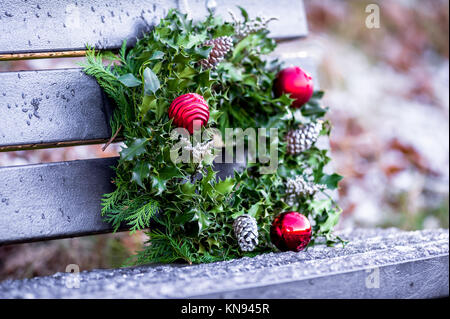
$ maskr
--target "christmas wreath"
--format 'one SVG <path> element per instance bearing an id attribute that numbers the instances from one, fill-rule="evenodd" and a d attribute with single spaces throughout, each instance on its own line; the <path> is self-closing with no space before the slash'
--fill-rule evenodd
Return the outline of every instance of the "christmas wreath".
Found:
<path id="1" fill-rule="evenodd" d="M 271 19 L 250 19 L 244 9 L 240 8 L 243 19 L 225 22 L 211 13 L 203 22 L 195 23 L 174 9 L 130 49 L 125 41 L 118 53 L 96 51 L 89 46 L 83 67 L 85 73 L 94 77 L 105 92 L 116 104 L 111 121 L 114 137 L 121 136 L 126 146 L 121 150 L 113 181 L 116 189 L 102 198 L 102 215 L 117 230 L 125 225 L 131 232 L 147 229 L 148 243 L 126 264 L 165 263 L 183 260 L 189 263 L 209 262 L 255 255 L 277 249 L 299 251 L 319 239 L 331 245 L 341 239 L 332 233 L 341 211 L 326 191 L 337 188 L 341 175 L 324 173 L 324 166 L 330 161 L 326 151 L 316 147 L 315 142 L 320 135 L 329 135 L 331 127 L 329 122 L 322 119 L 328 109 L 319 104 L 324 92 L 313 90 L 312 78 L 299 67 L 282 68 L 280 61 L 266 58 L 276 47 L 276 42 L 268 37 L 267 25 Z M 224 139 L 216 138 L 226 132 L 228 128 L 265 128 L 256 143 L 268 142 L 271 129 L 275 129 L 279 137 L 270 139 L 271 146 L 275 145 L 278 167 L 272 172 L 262 173 L 264 155 L 257 154 L 256 159 L 225 179 L 218 178 L 214 161 Z M 209 132 L 203 142 L 193 143 L 192 137 L 198 132 Z M 175 161 L 172 156 L 184 153 L 189 155 L 190 161 Z M 173 135 L 174 128 L 184 128 L 189 134 Z"/>

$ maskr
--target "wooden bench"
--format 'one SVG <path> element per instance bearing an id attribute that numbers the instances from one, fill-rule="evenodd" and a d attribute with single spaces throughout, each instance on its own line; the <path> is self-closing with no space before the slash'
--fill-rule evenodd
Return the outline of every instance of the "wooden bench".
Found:
<path id="1" fill-rule="evenodd" d="M 284 253 L 264 255 L 256 258 L 189 267 L 157 266 L 83 272 L 80 276 L 81 283 L 79 289 L 70 289 L 64 284 L 69 274 L 0 283 L 0 297 L 8 298 L 101 297 L 172 297 L 206 296 L 215 297 L 302 297 L 299 288 L 319 283 L 310 297 L 435 297 L 448 294 L 448 237 L 448 231 L 422 232 L 413 233 L 360 230 L 342 235 L 355 241 L 346 248 L 331 249 L 315 247 L 305 254 Z M 81 0 L 70 2 L 42 0 L 37 4 L 19 4 L 13 0 L 3 0 L 0 6 L 0 60 L 83 56 L 86 43 L 101 49 L 116 50 L 126 38 L 130 46 L 142 32 L 147 31 L 164 16 L 169 8 L 177 8 L 195 19 L 205 17 L 208 7 L 214 7 L 217 13 L 228 19 L 228 9 L 238 13 L 236 5 L 243 5 L 253 16 L 257 14 L 280 18 L 270 25 L 272 36 L 280 41 L 305 37 L 307 33 L 306 17 L 302 1 L 278 0 L 225 1 L 187 1 L 137 0 L 131 5 L 124 1 Z M 102 221 L 100 214 L 100 197 L 113 190 L 111 179 L 117 158 L 108 158 L 0 168 L 0 245 L 79 236 L 111 232 L 110 225 Z M 104 143 L 112 136 L 109 124 L 112 106 L 94 79 L 87 76 L 79 69 L 7 72 L 0 73 L 0 151 L 6 151 Z M 366 282 L 366 270 L 377 267 L 390 274 L 387 278 L 380 277 L 385 286 L 380 289 L 363 288 Z M 289 58 L 285 63 L 299 65 L 315 75 L 316 71 L 310 58 L 301 55 Z M 395 289 L 395 285 L 406 280 L 414 282 L 408 290 Z M 432 284 L 416 275 L 419 270 L 434 279 L 437 284 Z M 422 254 L 407 254 L 412 242 Z M 225 283 L 221 289 L 212 288 L 217 279 Z M 393 238 L 407 248 L 395 250 Z M 204 289 L 199 290 L 195 280 L 205 280 Z M 318 266 L 319 272 L 305 266 L 312 261 Z M 358 263 L 358 258 L 369 253 L 372 257 Z M 376 257 L 376 252 L 386 256 L 382 263 Z M 401 275 L 396 274 L 392 265 L 403 269 Z M 165 275 L 158 279 L 159 267 L 163 267 Z M 283 271 L 287 268 L 294 270 L 288 277 Z M 345 294 L 340 294 L 346 281 L 348 287 Z M 275 293 L 270 295 L 267 288 L 274 286 Z M 411 263 L 417 266 L 408 268 Z M 232 270 L 241 267 L 238 272 Z"/>

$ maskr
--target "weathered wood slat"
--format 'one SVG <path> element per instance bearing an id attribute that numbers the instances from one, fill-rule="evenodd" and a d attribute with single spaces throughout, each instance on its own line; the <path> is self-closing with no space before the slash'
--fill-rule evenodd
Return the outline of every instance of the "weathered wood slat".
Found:
<path id="1" fill-rule="evenodd" d="M 110 182 L 114 174 L 112 167 L 117 164 L 117 158 L 107 158 L 44 164 L 9 167 L 0 167 L 0 245 L 68 237 L 73 237 L 92 234 L 111 232 L 112 228 L 102 220 L 100 212 L 102 195 L 113 190 L 115 186 Z M 239 169 L 239 164 L 229 164 L 224 163 L 215 165 L 215 170 L 219 171 L 218 176 L 222 179 L 233 174 L 235 169 Z"/>
<path id="2" fill-rule="evenodd" d="M 0 244 L 6 244 L 39 240 L 78 236 L 88 234 L 107 232 L 111 230 L 110 226 L 101 220 L 100 209 L 100 201 L 103 194 L 113 191 L 111 180 L 114 173 L 110 167 L 116 164 L 116 158 L 99 159 L 0 168 Z"/>
<path id="3" fill-rule="evenodd" d="M 101 143 L 109 139 L 111 135 L 111 130 L 109 126 L 109 117 L 111 113 L 111 106 L 94 79 L 86 75 L 79 69 L 29 71 L 0 73 L 0 151 L 86 144 Z M 286 65 L 294 64 L 302 67 L 313 75 L 316 87 L 318 87 L 317 74 L 314 62 L 311 58 L 296 58 L 285 60 Z"/>
<path id="4" fill-rule="evenodd" d="M 101 89 L 93 78 L 86 75 L 79 69 L 68 69 L 64 70 L 34 71 L 12 72 L 0 73 L 0 151 L 9 148 L 17 148 L 21 145 L 25 145 L 29 148 L 50 144 L 57 146 L 57 142 L 63 142 L 62 145 L 79 144 L 83 141 L 98 142 L 109 138 L 111 134 L 109 123 L 110 107 Z"/>
<path id="5" fill-rule="evenodd" d="M 130 1 L 112 0 L 108 1 L 92 0 L 65 1 L 39 0 L 32 1 L 2 0 L 0 4 L 0 54 L 37 52 L 48 51 L 83 50 L 86 44 L 94 45 L 98 48 L 111 49 L 119 47 L 124 39 L 129 39 L 131 44 L 138 36 L 159 22 L 160 18 L 164 17 L 170 8 L 177 8 L 183 12 L 190 13 L 191 17 L 195 19 L 203 18 L 207 13 L 207 4 L 217 3 L 216 12 L 226 19 L 231 18 L 227 12 L 230 8 L 238 16 L 239 11 L 236 6 L 240 5 L 246 8 L 251 16 L 259 14 L 271 17 L 278 17 L 279 21 L 273 21 L 270 25 L 271 35 L 276 38 L 285 38 L 303 36 L 307 34 L 306 19 L 302 0 L 280 0 L 276 1 L 268 0 L 217 0 L 213 1 L 205 0 L 134 0 Z"/>
<path id="6" fill-rule="evenodd" d="M 188 298 L 190 303 L 198 305 L 192 298 L 433 298 L 449 296 L 448 250 L 449 244 L 448 230 L 441 229 L 407 232 L 396 229 L 354 229 L 356 230 L 339 232 L 339 236 L 350 241 L 345 247 L 338 245 L 333 247 L 315 246 L 298 253 L 291 252 L 262 254 L 253 258 L 245 258 L 229 261 L 180 267 L 180 265 L 155 265 L 109 270 L 100 269 L 78 273 L 64 273 L 66 265 L 61 265 L 61 272 L 51 276 L 20 280 L 8 280 L 0 283 L 0 298 Z M 76 282 L 80 284 L 76 289 L 66 284 Z M 224 312 L 225 306 L 218 310 L 213 314 Z M 173 314 L 180 314 L 180 308 L 175 308 Z"/>

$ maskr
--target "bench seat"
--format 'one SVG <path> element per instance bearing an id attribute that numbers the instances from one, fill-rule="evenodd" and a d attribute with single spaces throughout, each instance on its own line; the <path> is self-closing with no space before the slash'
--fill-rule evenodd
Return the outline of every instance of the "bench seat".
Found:
<path id="1" fill-rule="evenodd" d="M 79 288 L 66 288 L 68 277 L 77 275 L 62 273 L 57 273 L 52 276 L 20 280 L 7 280 L 0 283 L 0 298 L 433 298 L 447 296 L 449 289 L 448 255 L 449 247 L 449 230 L 402 231 L 394 228 L 389 229 L 358 229 L 338 232 L 342 237 L 350 241 L 344 248 L 340 245 L 333 247 L 318 245 L 302 252 L 268 253 L 252 258 L 244 258 L 236 260 L 197 265 L 156 265 L 106 270 L 82 271 L 79 275 Z"/>

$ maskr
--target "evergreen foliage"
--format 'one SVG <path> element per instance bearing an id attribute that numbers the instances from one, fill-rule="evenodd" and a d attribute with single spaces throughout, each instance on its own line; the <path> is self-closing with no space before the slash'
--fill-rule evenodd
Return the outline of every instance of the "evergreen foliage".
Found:
<path id="1" fill-rule="evenodd" d="M 173 127 L 166 113 L 171 101 L 183 93 L 198 93 L 204 97 L 210 108 L 208 127 L 215 127 L 223 131 L 228 127 L 239 127 L 243 129 L 254 127 L 278 128 L 280 137 L 299 125 L 315 121 L 325 115 L 326 111 L 319 103 L 323 93 L 318 91 L 306 105 L 296 110 L 289 108 L 292 100 L 286 95 L 276 98 L 272 94 L 272 83 L 281 66 L 281 62 L 267 59 L 266 55 L 274 50 L 276 42 L 268 37 L 268 30 L 261 28 L 244 36 L 235 36 L 235 23 L 226 23 L 211 14 L 202 22 L 195 24 L 177 10 L 171 10 L 152 31 L 146 34 L 129 50 L 125 42 L 117 55 L 110 52 L 97 52 L 90 47 L 83 65 L 85 72 L 95 78 L 108 96 L 114 100 L 116 105 L 111 124 L 114 133 L 120 127 L 126 146 L 122 149 L 114 180 L 116 190 L 102 198 L 102 215 L 117 230 L 125 225 L 131 232 L 147 229 L 148 243 L 127 264 L 185 261 L 191 263 L 209 262 L 254 255 L 274 249 L 270 242 L 269 231 L 272 220 L 278 213 L 288 210 L 299 211 L 313 221 L 313 238 L 324 237 L 330 245 L 338 239 L 331 233 L 341 211 L 332 199 L 318 200 L 312 195 L 301 198 L 291 207 L 285 203 L 286 181 L 299 175 L 334 190 L 341 178 L 338 174 L 327 175 L 323 169 L 330 159 L 325 151 L 314 146 L 297 156 L 287 155 L 285 142 L 279 142 L 279 166 L 276 174 L 259 175 L 258 170 L 259 163 L 249 164 L 246 170 L 222 181 L 217 179 L 209 160 L 199 167 L 198 163 L 173 163 L 170 158 L 170 150 L 177 141 L 169 138 Z M 257 220 L 260 235 L 258 247 L 251 253 L 242 253 L 233 234 L 233 220 L 243 214 L 249 214 Z M 234 47 L 215 69 L 204 69 L 198 62 L 208 57 L 211 47 L 202 45 L 205 41 L 223 36 L 233 37 Z M 330 124 L 325 122 L 321 135 L 329 135 Z M 249 16 L 241 9 L 246 22 Z"/>

